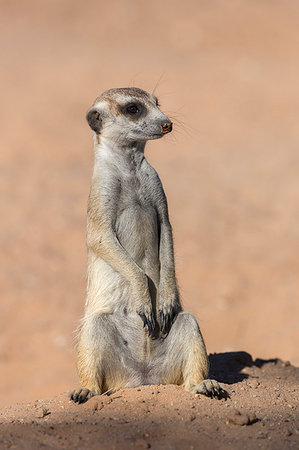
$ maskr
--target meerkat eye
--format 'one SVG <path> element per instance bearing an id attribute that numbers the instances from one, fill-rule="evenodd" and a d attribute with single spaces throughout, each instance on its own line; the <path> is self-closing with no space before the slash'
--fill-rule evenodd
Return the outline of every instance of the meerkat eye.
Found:
<path id="1" fill-rule="evenodd" d="M 140 110 L 139 109 L 137 105 L 135 104 L 131 104 L 126 107 L 126 112 L 133 115 L 139 113 Z"/>

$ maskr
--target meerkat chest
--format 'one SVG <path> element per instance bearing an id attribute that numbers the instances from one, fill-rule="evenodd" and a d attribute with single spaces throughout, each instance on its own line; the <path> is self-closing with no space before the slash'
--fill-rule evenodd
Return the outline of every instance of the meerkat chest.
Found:
<path id="1" fill-rule="evenodd" d="M 119 226 L 130 227 L 134 227 L 134 229 L 140 228 L 141 232 L 144 228 L 149 226 L 152 222 L 156 224 L 156 211 L 151 190 L 149 186 L 142 180 L 134 178 L 136 179 L 131 179 L 123 180 L 118 204 L 117 221 Z"/>
<path id="2" fill-rule="evenodd" d="M 150 248 L 155 254 L 158 247 L 158 219 L 152 189 L 152 183 L 144 173 L 137 176 L 127 177 L 122 178 L 116 222 L 116 232 L 119 239 L 122 244 L 136 260 L 140 261 L 144 259 Z"/>
<path id="3" fill-rule="evenodd" d="M 120 212 L 126 209 L 132 209 L 132 213 L 136 212 L 144 214 L 149 213 L 154 209 L 154 193 L 157 188 L 155 175 L 151 172 L 150 168 L 146 166 L 131 172 L 126 172 L 122 175 L 120 180 L 121 184 L 119 203 L 119 210 Z"/>

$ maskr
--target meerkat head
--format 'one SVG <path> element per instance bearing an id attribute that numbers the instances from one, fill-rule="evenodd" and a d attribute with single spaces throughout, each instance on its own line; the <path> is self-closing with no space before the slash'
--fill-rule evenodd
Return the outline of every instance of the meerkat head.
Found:
<path id="1" fill-rule="evenodd" d="M 168 117 L 159 109 L 159 104 L 156 97 L 138 88 L 119 88 L 108 90 L 96 99 L 92 107 L 87 114 L 87 120 L 91 128 L 96 134 L 104 137 L 110 140 L 121 144 L 133 142 L 139 142 L 156 139 L 160 138 L 172 130 L 172 123 Z"/>

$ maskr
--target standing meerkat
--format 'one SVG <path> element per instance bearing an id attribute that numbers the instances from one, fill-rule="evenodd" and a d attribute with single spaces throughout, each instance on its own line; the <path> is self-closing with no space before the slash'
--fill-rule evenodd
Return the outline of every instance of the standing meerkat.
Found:
<path id="1" fill-rule="evenodd" d="M 94 134 L 94 144 L 95 160 L 88 206 L 87 240 L 88 256 L 88 281 L 85 314 L 80 327 L 78 349 L 78 371 L 82 387 L 71 392 L 71 398 L 80 404 L 96 394 L 110 393 L 122 388 L 135 387 L 146 384 L 182 384 L 188 392 L 219 396 L 223 391 L 217 381 L 208 379 L 209 365 L 205 345 L 197 322 L 193 315 L 182 310 L 175 273 L 172 229 L 169 221 L 167 200 L 158 174 L 145 157 L 144 152 L 146 141 L 160 138 L 172 130 L 172 122 L 160 110 L 157 98 L 138 88 L 110 89 L 97 98 L 87 114 L 87 120 Z"/>

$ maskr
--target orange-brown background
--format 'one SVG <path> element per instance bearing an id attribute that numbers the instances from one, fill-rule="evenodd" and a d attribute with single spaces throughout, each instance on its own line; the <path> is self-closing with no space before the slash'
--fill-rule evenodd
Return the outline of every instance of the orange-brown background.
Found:
<path id="1" fill-rule="evenodd" d="M 86 267 L 85 228 L 86 205 L 93 159 L 91 134 L 85 121 L 85 113 L 96 96 L 107 88 L 133 85 L 151 91 L 155 88 L 163 110 L 174 118 L 174 133 L 163 140 L 149 143 L 146 152 L 150 162 L 158 169 L 167 193 L 174 232 L 178 276 L 185 308 L 196 314 L 211 353 L 239 349 L 249 351 L 256 357 L 280 357 L 298 364 L 299 179 L 298 128 L 299 104 L 298 80 L 299 4 L 296 0 L 211 0 L 207 1 L 147 0 L 76 1 L 67 0 L 1 1 L 0 137 L 1 141 L 1 214 L 0 237 L 1 244 L 0 363 L 0 405 L 49 396 L 78 385 L 75 369 L 74 331 L 83 312 Z"/>

